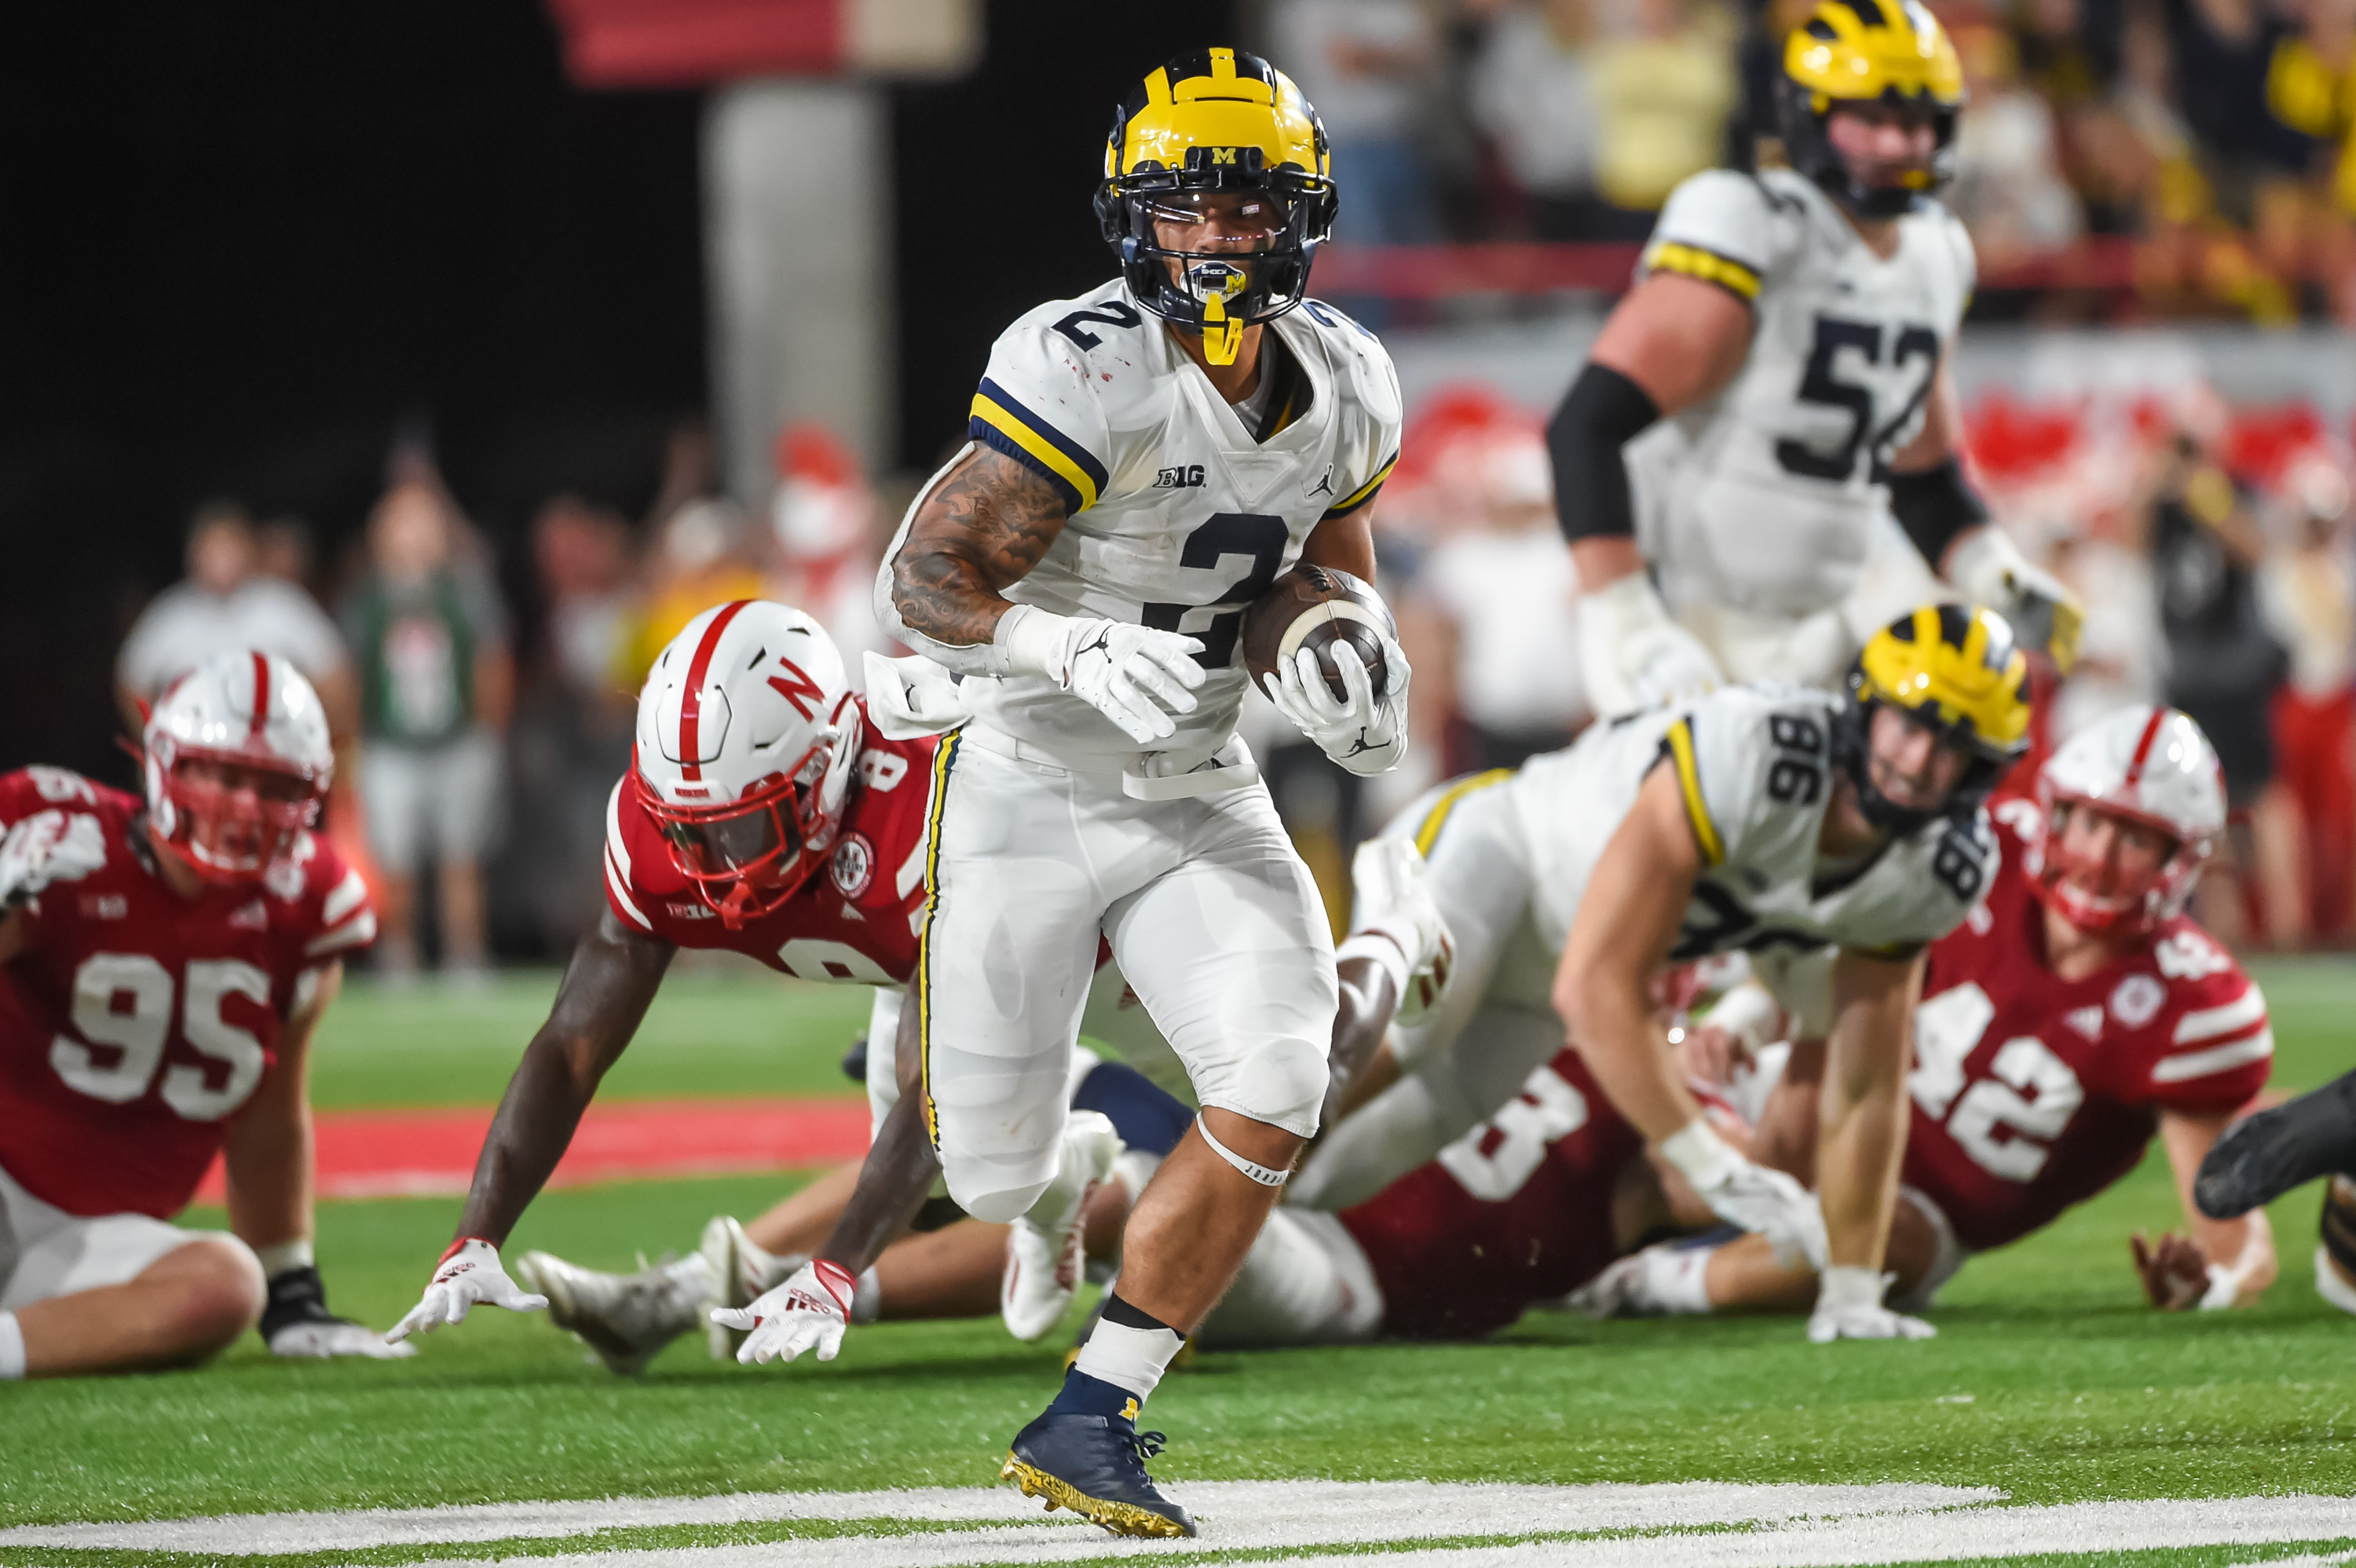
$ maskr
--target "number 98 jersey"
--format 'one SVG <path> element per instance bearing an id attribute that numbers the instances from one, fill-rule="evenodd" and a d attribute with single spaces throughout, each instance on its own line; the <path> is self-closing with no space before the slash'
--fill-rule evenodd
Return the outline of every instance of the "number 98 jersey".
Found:
<path id="1" fill-rule="evenodd" d="M 1372 503 L 1398 454 L 1402 402 L 1389 357 L 1371 333 L 1314 299 L 1269 324 L 1251 413 L 1227 403 L 1156 317 L 1141 310 L 1124 283 L 1080 298 L 1052 302 L 1023 316 L 999 338 L 970 410 L 969 437 L 1038 473 L 1062 495 L 1068 521 L 1039 562 L 1005 597 L 1059 613 L 1144 624 L 1200 638 L 1208 680 L 1162 750 L 1178 758 L 1209 757 L 1230 739 L 1248 678 L 1238 644 L 1243 610 L 1298 559 L 1305 538 L 1321 521 L 1350 516 Z M 979 719 L 1055 755 L 1126 763 L 1138 746 L 1087 703 L 1039 677 L 969 677 L 964 686 Z"/>
<path id="2" fill-rule="evenodd" d="M 1629 446 L 1645 554 L 1659 565 L 1665 596 L 1674 610 L 1699 602 L 1771 616 L 1804 616 L 1833 607 L 1855 586 L 1865 562 L 1870 521 L 1888 507 L 1876 466 L 1916 434 L 1941 357 L 1956 333 L 1975 283 L 1975 252 L 1959 219 L 1932 201 L 1897 221 L 1898 248 L 1887 261 L 1876 255 L 1824 192 L 1791 170 L 1708 171 L 1687 178 L 1672 195 L 1644 255 L 1643 272 L 1677 272 L 1724 287 L 1751 305 L 1755 329 L 1746 362 L 1721 393 L 1665 421 Z"/>

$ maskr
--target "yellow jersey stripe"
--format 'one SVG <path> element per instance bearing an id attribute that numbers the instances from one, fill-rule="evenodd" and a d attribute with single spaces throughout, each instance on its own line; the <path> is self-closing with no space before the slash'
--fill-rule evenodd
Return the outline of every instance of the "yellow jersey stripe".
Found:
<path id="1" fill-rule="evenodd" d="M 1035 416 L 987 379 L 971 403 L 968 434 L 1041 472 L 1064 495 L 1070 516 L 1096 503 L 1109 475 L 1087 451 Z"/>
<path id="2" fill-rule="evenodd" d="M 1448 786 L 1427 812 L 1417 828 L 1414 842 L 1419 853 L 1428 857 L 1431 852 L 1452 810 L 1468 795 L 1502 783 L 1512 777 L 1515 769 L 1496 769 L 1467 776 Z"/>
<path id="3" fill-rule="evenodd" d="M 1707 865 L 1717 865 L 1724 860 L 1724 844 L 1709 815 L 1698 777 L 1689 719 L 1681 719 L 1670 727 L 1665 735 L 1693 831 Z"/>
<path id="4" fill-rule="evenodd" d="M 920 1090 L 927 1135 L 937 1155 L 939 1143 L 937 1115 L 931 1092 L 929 1067 L 931 1035 L 930 987 L 929 984 L 930 927 L 939 902 L 938 866 L 941 827 L 949 775 L 962 735 L 953 731 L 937 743 L 932 775 L 932 794 L 927 815 L 926 859 L 926 898 L 915 985 L 920 1034 Z"/>
<path id="5" fill-rule="evenodd" d="M 1394 453 L 1381 464 L 1372 477 L 1352 493 L 1327 509 L 1321 519 L 1345 516 L 1369 503 L 1387 478 L 1397 463 L 1398 453 Z"/>
<path id="6" fill-rule="evenodd" d="M 1730 258 L 1696 247 L 1664 240 L 1651 246 L 1644 260 L 1648 271 L 1675 272 L 1723 287 L 1747 302 L 1755 301 L 1762 287 L 1757 271 Z"/>

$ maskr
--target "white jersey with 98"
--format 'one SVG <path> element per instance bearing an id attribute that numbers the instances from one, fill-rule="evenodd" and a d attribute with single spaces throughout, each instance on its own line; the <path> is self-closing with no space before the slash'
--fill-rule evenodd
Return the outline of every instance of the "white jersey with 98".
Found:
<path id="1" fill-rule="evenodd" d="M 1719 284 L 1749 302 L 1755 319 L 1746 362 L 1719 395 L 1665 420 L 1628 446 L 1642 544 L 1674 612 L 1706 603 L 1762 617 L 1797 618 L 1833 609 L 1858 585 L 1878 517 L 1887 521 L 1887 489 L 1877 478 L 1878 464 L 1916 435 L 1940 360 L 1954 338 L 1975 283 L 1976 257 L 1960 220 L 1929 200 L 1896 221 L 1897 249 L 1886 259 L 1875 254 L 1828 196 L 1794 172 L 1710 170 L 1689 177 L 1672 195 L 1644 255 L 1644 272 L 1673 272 Z"/>
<path id="2" fill-rule="evenodd" d="M 1020 318 L 997 341 L 971 411 L 969 436 L 1036 471 L 1063 495 L 1068 521 L 1038 563 L 1004 596 L 1058 613 L 1141 624 L 1199 637 L 1208 680 L 1195 694 L 1200 705 L 1157 750 L 1174 759 L 1207 758 L 1230 740 L 1247 680 L 1238 638 L 1243 610 L 1299 559 L 1304 539 L 1321 521 L 1350 515 L 1371 503 L 1398 455 L 1402 407 L 1393 364 L 1373 334 L 1314 299 L 1269 324 L 1261 363 L 1267 408 L 1256 430 L 1182 351 L 1161 319 L 1141 309 L 1123 282 L 1078 298 L 1047 303 Z M 968 677 L 964 687 L 977 719 L 1056 756 L 1124 765 L 1140 755 L 1138 745 L 1087 703 L 1041 677 Z"/>

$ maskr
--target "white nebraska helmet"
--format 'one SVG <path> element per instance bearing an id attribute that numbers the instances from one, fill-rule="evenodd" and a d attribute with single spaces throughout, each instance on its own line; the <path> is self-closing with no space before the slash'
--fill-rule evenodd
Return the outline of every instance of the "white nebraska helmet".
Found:
<path id="1" fill-rule="evenodd" d="M 731 929 L 779 909 L 822 862 L 837 831 L 862 740 L 862 721 L 840 655 L 823 628 L 806 613 L 772 602 L 744 599 L 707 610 L 688 624 L 659 655 L 638 698 L 633 780 L 639 797 L 663 834 L 675 866 Z"/>
<path id="2" fill-rule="evenodd" d="M 168 688 L 149 716 L 144 737 L 144 774 L 150 819 L 157 840 L 206 878 L 227 882 L 257 880 L 291 851 L 298 835 L 316 823 L 333 771 L 333 756 L 325 712 L 312 686 L 287 660 L 255 650 L 231 650 L 212 655 Z"/>
<path id="3" fill-rule="evenodd" d="M 2037 889 L 2069 919 L 2084 929 L 2148 931 L 2180 912 L 2227 820 L 2219 760 L 2197 723 L 2173 708 L 2136 706 L 2110 714 L 2075 735 L 2044 763 L 2038 784 L 2048 825 Z M 2061 849 L 2062 818 L 2074 805 L 2086 805 L 2157 828 L 2171 837 L 2176 847 L 2147 885 L 2103 892 L 2084 885 L 2099 874 L 2100 867 L 2066 863 Z"/>

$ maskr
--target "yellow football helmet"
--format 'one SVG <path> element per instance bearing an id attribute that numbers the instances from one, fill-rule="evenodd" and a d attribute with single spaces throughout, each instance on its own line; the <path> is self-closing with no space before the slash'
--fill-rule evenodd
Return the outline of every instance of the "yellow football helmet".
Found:
<path id="1" fill-rule="evenodd" d="M 1781 129 L 1792 165 L 1858 217 L 1886 219 L 1902 215 L 1953 178 L 1956 123 L 1966 96 L 1960 59 L 1944 28 L 1920 0 L 1820 0 L 1810 16 L 1787 40 L 1779 91 Z M 1830 141 L 1825 122 L 1838 103 L 1886 101 L 1927 109 L 1936 137 L 1932 163 L 1892 186 L 1860 182 Z"/>
<path id="2" fill-rule="evenodd" d="M 1233 363 L 1246 325 L 1276 318 L 1301 303 L 1316 247 L 1328 237 L 1338 204 L 1327 136 L 1315 112 L 1290 79 L 1257 56 L 1230 48 L 1212 48 L 1174 58 L 1153 72 L 1119 105 L 1106 149 L 1105 176 L 1094 199 L 1105 239 L 1121 258 L 1124 275 L 1141 305 L 1185 330 L 1201 334 L 1211 363 Z M 1199 229 L 1215 208 L 1225 229 L 1226 249 L 1186 249 L 1162 243 L 1160 225 Z"/>
<path id="3" fill-rule="evenodd" d="M 1898 707 L 1970 756 L 1972 763 L 1949 795 L 1942 815 L 1969 815 L 2027 748 L 2030 712 L 2027 661 L 2007 623 L 1992 612 L 1947 603 L 1919 607 L 1874 634 L 1851 667 L 1847 684 L 1849 699 L 1837 731 L 1836 753 L 1856 786 L 1866 816 L 1879 826 L 1905 828 L 1927 819 L 1927 815 L 1897 805 L 1874 787 L 1867 763 L 1870 714 L 1876 706 Z"/>

